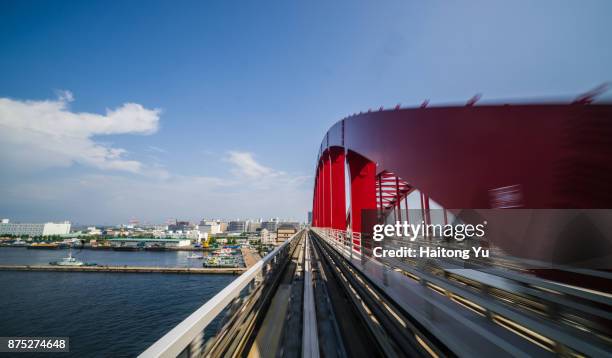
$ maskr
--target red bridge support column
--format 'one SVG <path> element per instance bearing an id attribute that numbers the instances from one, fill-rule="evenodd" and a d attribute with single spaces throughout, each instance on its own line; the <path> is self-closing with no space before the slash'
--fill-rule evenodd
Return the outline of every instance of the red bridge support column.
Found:
<path id="1" fill-rule="evenodd" d="M 331 170 L 331 228 L 339 230 L 346 230 L 346 206 L 345 183 L 345 155 L 344 148 L 336 147 L 330 148 Z"/>
<path id="2" fill-rule="evenodd" d="M 353 233 L 359 233 L 359 235 L 368 234 L 371 232 L 372 228 L 365 227 L 362 218 L 362 210 L 371 210 L 371 215 L 376 215 L 377 206 L 376 201 L 376 164 L 364 157 L 353 152 L 349 151 L 347 156 L 351 179 L 351 228 Z M 361 251 L 361 240 L 352 239 L 356 250 Z"/>
<path id="3" fill-rule="evenodd" d="M 313 217 L 313 226 L 318 228 L 319 224 L 319 217 L 318 213 L 319 209 L 319 192 L 318 165 L 315 171 L 314 190 L 314 196 Z"/>
<path id="4" fill-rule="evenodd" d="M 313 197 L 313 211 L 312 226 L 314 227 L 318 227 L 318 167 L 315 174 L 314 186 Z"/>
<path id="5" fill-rule="evenodd" d="M 323 200 L 324 204 L 323 213 L 324 218 L 323 221 L 323 226 L 327 228 L 331 227 L 331 189 L 331 162 L 329 154 L 329 151 L 326 151 L 323 156 Z"/>
<path id="6" fill-rule="evenodd" d="M 323 167 L 321 162 L 319 163 L 318 176 L 318 186 L 317 184 L 318 190 L 318 227 L 324 227 L 324 223 L 323 212 L 324 205 L 323 198 Z"/>

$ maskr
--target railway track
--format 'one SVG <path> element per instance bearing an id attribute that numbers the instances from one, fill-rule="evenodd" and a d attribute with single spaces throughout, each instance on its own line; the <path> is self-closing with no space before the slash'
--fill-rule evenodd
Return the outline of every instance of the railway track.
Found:
<path id="1" fill-rule="evenodd" d="M 327 301 L 337 313 L 332 317 L 343 317 L 335 322 L 338 328 L 337 332 L 342 332 L 337 339 L 345 345 L 341 348 L 352 357 L 362 356 L 367 357 L 379 356 L 398 357 L 404 356 L 415 357 L 424 357 L 453 356 L 450 352 L 440 345 L 435 338 L 430 336 L 420 328 L 416 326 L 387 298 L 358 273 L 351 269 L 344 259 L 328 248 L 311 233 L 309 237 L 313 244 L 313 255 L 317 262 L 324 285 L 318 285 L 328 294 Z M 328 307 L 322 308 L 317 308 L 325 311 Z"/>

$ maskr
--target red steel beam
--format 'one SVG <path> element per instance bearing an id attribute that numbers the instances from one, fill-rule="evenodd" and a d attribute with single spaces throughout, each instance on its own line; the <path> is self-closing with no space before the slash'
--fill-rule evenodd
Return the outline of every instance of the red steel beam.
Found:
<path id="1" fill-rule="evenodd" d="M 329 156 L 329 151 L 323 157 L 323 174 L 322 178 L 323 182 L 323 204 L 324 202 L 323 211 L 323 227 L 330 227 L 331 219 L 331 164 Z"/>
<path id="2" fill-rule="evenodd" d="M 353 232 L 369 232 L 369 228 L 362 227 L 362 210 L 371 210 L 373 214 L 377 211 L 376 194 L 376 164 L 364 157 L 354 152 L 349 152 L 347 158 L 351 179 L 351 228 Z"/>
<path id="3" fill-rule="evenodd" d="M 608 209 L 612 200 L 609 185 L 612 181 L 612 107 L 611 103 L 591 104 L 581 102 L 570 104 L 480 105 L 447 107 L 426 107 L 364 113 L 341 120 L 328 130 L 320 148 L 318 162 L 334 147 L 343 147 L 347 155 L 351 179 L 351 227 L 354 232 L 364 232 L 361 209 L 377 210 L 376 176 L 379 172 L 388 171 L 424 194 L 421 198 L 423 219 L 426 223 L 431 221 L 429 198 L 452 213 L 457 209 L 476 209 L 481 216 L 487 214 L 477 209 L 523 208 L 532 209 Z M 529 239 L 529 259 L 541 258 L 548 259 L 557 241 L 561 242 L 564 238 L 547 238 L 535 240 L 542 235 L 533 234 Z M 317 168 L 318 224 L 324 226 L 325 187 L 322 165 Z M 496 235 L 500 247 L 516 255 L 521 253 L 523 242 L 510 235 Z M 386 174 L 381 180 L 381 197 L 385 205 L 387 190 Z M 518 219 L 519 223 L 511 227 L 529 224 Z M 491 232 L 487 239 L 493 240 Z"/>
<path id="4" fill-rule="evenodd" d="M 496 208 L 495 189 L 514 186 L 519 193 L 520 202 L 512 203 L 515 207 L 534 208 L 608 208 L 612 199 L 612 191 L 607 190 L 612 178 L 612 147 L 606 139 L 612 131 L 612 104 L 529 104 L 525 105 L 496 105 L 412 108 L 359 114 L 343 120 L 332 126 L 325 137 L 320 154 L 335 146 L 344 147 L 346 151 L 357 153 L 378 164 L 378 168 L 391 171 L 396 175 L 438 202 L 442 207 L 454 209 Z"/>
<path id="5" fill-rule="evenodd" d="M 345 183 L 345 153 L 343 148 L 335 147 L 330 148 L 331 168 L 331 226 L 333 229 L 346 230 L 346 206 Z"/>
<path id="6" fill-rule="evenodd" d="M 317 204 L 317 213 L 318 219 L 317 223 L 318 223 L 317 227 L 322 227 L 322 217 L 321 213 L 322 209 L 322 184 L 321 180 L 322 176 L 322 168 L 320 164 L 319 165 L 318 169 L 317 184 L 317 199 L 318 197 Z"/>

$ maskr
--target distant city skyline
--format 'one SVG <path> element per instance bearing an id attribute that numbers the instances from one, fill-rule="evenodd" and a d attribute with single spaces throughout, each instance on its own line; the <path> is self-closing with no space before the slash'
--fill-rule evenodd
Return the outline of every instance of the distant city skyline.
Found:
<path id="1" fill-rule="evenodd" d="M 194 220 L 198 217 L 291 217 L 304 222 L 311 207 L 314 163 L 321 138 L 331 125 L 349 114 L 383 106 L 417 106 L 426 98 L 431 104 L 464 103 L 476 93 L 483 93 L 482 103 L 539 99 L 568 101 L 612 78 L 612 49 L 609 45 L 611 1 L 520 1 L 418 2 L 396 1 L 355 3 L 350 1 L 278 2 L 203 2 L 17 1 L 0 1 L 0 166 L 0 216 L 23 222 L 69 221 L 86 224 L 121 224 L 134 217 L 144 222 L 160 223 L 172 217 Z"/>
<path id="2" fill-rule="evenodd" d="M 173 219 L 176 222 L 188 222 L 196 225 L 201 222 L 206 221 L 219 221 L 227 223 L 233 221 L 260 222 L 268 222 L 275 221 L 279 223 L 286 222 L 301 222 L 299 223 L 307 222 L 307 218 L 280 217 L 264 218 L 213 218 L 215 219 L 207 218 L 194 219 L 180 218 L 170 218 L 162 222 L 154 222 L 137 220 L 137 223 L 131 221 L 134 219 L 125 220 L 124 222 L 110 223 L 84 223 L 72 221 L 68 219 L 57 221 L 48 220 L 34 221 L 13 220 L 8 217 L 0 217 L 1 223 L 17 223 L 21 224 L 25 223 L 30 224 L 59 223 L 68 222 L 74 227 L 76 226 L 80 227 L 89 226 L 128 226 L 132 225 L 137 226 L 164 225 L 169 225 L 169 221 Z"/>

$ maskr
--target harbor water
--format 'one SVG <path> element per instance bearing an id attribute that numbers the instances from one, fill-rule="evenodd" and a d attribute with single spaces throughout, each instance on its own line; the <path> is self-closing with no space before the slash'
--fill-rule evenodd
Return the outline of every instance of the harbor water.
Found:
<path id="1" fill-rule="evenodd" d="M 70 353 L 53 353 L 58 357 L 132 357 L 137 355 L 231 282 L 236 276 L 210 275 L 50 272 L 22 272 L 0 271 L 0 336 L 68 336 L 70 340 Z M 189 265 L 202 266 L 202 260 L 185 259 L 189 252 L 121 252 L 84 250 L 76 254 L 80 260 L 91 261 L 106 265 L 127 265 L 181 267 Z M 22 248 L 0 248 L 0 264 L 9 265 L 45 264 L 66 256 L 67 250 L 29 250 Z"/>
<path id="2" fill-rule="evenodd" d="M 117 251 L 109 250 L 73 249 L 73 256 L 84 262 L 92 262 L 99 265 L 120 266 L 148 266 L 171 267 L 202 267 L 202 260 L 187 258 L 194 252 L 188 251 Z M 68 255 L 68 249 L 56 249 L 52 250 L 44 249 L 37 249 L 15 248 L 4 247 L 0 249 L 0 265 L 47 265 L 51 262 L 60 260 Z"/>

